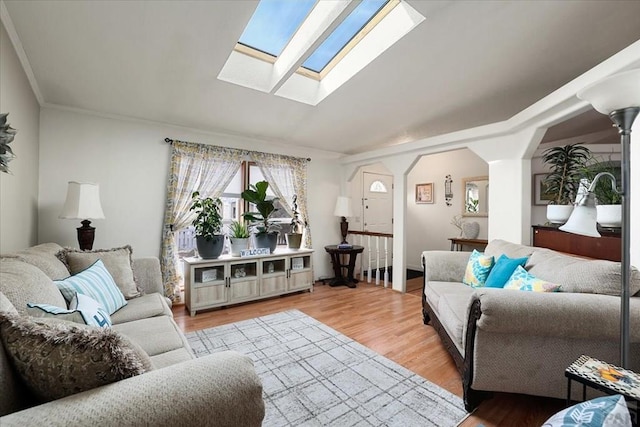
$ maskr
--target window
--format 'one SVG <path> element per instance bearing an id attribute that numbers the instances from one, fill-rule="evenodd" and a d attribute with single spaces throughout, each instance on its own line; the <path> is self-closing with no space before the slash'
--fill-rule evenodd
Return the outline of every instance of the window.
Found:
<path id="1" fill-rule="evenodd" d="M 336 57 L 346 46 L 365 26 L 382 8 L 390 0 L 363 0 L 349 15 L 324 41 L 311 55 L 302 65 L 306 69 L 319 73 L 328 65 L 330 61 Z"/>
<path id="2" fill-rule="evenodd" d="M 240 221 L 245 211 L 255 210 L 250 206 L 246 206 L 241 196 L 242 191 L 252 184 L 265 180 L 263 175 L 259 167 L 253 163 L 244 161 L 238 170 L 230 183 L 226 188 L 220 198 L 223 204 L 222 215 L 223 213 L 223 233 L 228 232 L 228 228 L 233 220 Z M 180 258 L 185 257 L 194 256 L 196 247 L 195 238 L 195 232 L 193 226 L 179 230 L 177 234 L 178 248 L 178 253 Z M 290 228 L 291 217 L 282 206 L 279 199 L 274 205 L 278 209 L 273 216 L 274 222 L 279 223 L 282 229 L 279 235 L 278 245 L 286 245 L 285 234 Z M 267 192 L 267 197 L 275 198 L 275 196 L 270 186 Z"/>
<path id="3" fill-rule="evenodd" d="M 268 54 L 274 57 L 278 57 L 295 32 L 314 6 L 316 0 L 261 0 L 239 40 L 240 44 Z"/>
<path id="4" fill-rule="evenodd" d="M 372 182 L 369 189 L 370 192 L 383 193 L 387 193 L 387 189 L 385 185 L 381 181 L 377 180 L 373 182 Z"/>
<path id="5" fill-rule="evenodd" d="M 314 106 L 323 100 L 422 22 L 426 19 L 405 1 L 395 0 L 363 0 L 358 2 L 295 0 L 261 0 L 238 42 L 218 75 L 218 79 Z"/>

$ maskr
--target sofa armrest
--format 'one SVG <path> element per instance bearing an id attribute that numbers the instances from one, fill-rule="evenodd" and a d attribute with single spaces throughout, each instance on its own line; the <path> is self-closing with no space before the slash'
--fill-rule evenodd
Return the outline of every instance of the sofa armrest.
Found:
<path id="1" fill-rule="evenodd" d="M 86 425 L 113 425 L 126 426 L 141 425 L 164 426 L 186 425 L 195 426 L 205 425 L 228 426 L 260 426 L 265 413 L 261 382 L 254 369 L 252 361 L 248 357 L 235 352 L 227 351 L 184 362 L 27 409 L 0 418 L 0 423 L 3 427 L 33 425 L 63 426 Z"/>
<path id="2" fill-rule="evenodd" d="M 133 264 L 134 276 L 138 287 L 146 293 L 159 293 L 164 296 L 164 289 L 159 259 L 155 257 L 145 257 L 141 258 L 137 258 L 133 259 Z"/>
<path id="3" fill-rule="evenodd" d="M 470 256 L 470 252 L 442 251 L 426 251 L 422 253 L 422 262 L 424 267 L 425 281 L 461 282 L 464 276 L 467 264 Z"/>
<path id="4" fill-rule="evenodd" d="M 548 293 L 498 289 L 479 289 L 472 294 L 471 301 L 479 300 L 481 313 L 477 326 L 479 330 L 496 333 L 581 338 L 611 340 L 619 340 L 620 318 L 620 298 L 612 296 L 593 294 L 552 292 Z M 630 326 L 632 342 L 640 342 L 640 298 L 631 298 L 630 304 L 632 313 Z"/>

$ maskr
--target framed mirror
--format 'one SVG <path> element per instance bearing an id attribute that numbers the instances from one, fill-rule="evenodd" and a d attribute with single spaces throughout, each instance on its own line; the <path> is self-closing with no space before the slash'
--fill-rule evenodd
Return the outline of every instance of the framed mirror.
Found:
<path id="1" fill-rule="evenodd" d="M 462 216 L 488 217 L 488 211 L 489 183 L 488 176 L 481 176 L 479 177 L 473 177 L 463 178 L 462 181 L 464 202 L 462 210 Z"/>

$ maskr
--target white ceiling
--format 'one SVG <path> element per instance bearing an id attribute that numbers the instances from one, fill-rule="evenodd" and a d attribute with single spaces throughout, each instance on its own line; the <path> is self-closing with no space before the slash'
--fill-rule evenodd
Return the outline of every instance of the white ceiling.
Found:
<path id="1" fill-rule="evenodd" d="M 204 130 L 239 134 L 283 143 L 350 154 L 507 119 L 640 38 L 640 1 L 407 1 L 427 19 L 316 107 L 220 81 L 216 78 L 256 6 L 258 1 L 3 1 L 28 60 L 44 103 L 150 120 Z"/>

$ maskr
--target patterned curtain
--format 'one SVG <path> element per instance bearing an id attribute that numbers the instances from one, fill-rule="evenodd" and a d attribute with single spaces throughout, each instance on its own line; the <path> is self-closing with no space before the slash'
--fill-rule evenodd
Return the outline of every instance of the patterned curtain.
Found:
<path id="1" fill-rule="evenodd" d="M 293 196 L 297 194 L 297 201 L 302 221 L 306 224 L 304 232 L 304 247 L 311 248 L 311 234 L 309 224 L 309 219 L 307 205 L 307 159 L 267 153 L 255 152 L 250 152 L 249 156 L 257 165 L 276 196 L 279 198 L 283 207 L 288 214 L 292 215 L 292 207 L 291 205 Z"/>
<path id="2" fill-rule="evenodd" d="M 175 237 L 175 232 L 190 225 L 195 215 L 190 210 L 192 192 L 199 191 L 203 196 L 215 198 L 219 197 L 228 185 L 239 168 L 242 160 L 246 155 L 246 151 L 222 147 L 178 141 L 173 141 L 171 160 L 167 189 L 167 201 L 164 220 L 161 264 L 166 296 L 176 303 L 180 300 L 179 285 L 180 281 L 176 269 L 178 262 L 177 243 Z"/>

